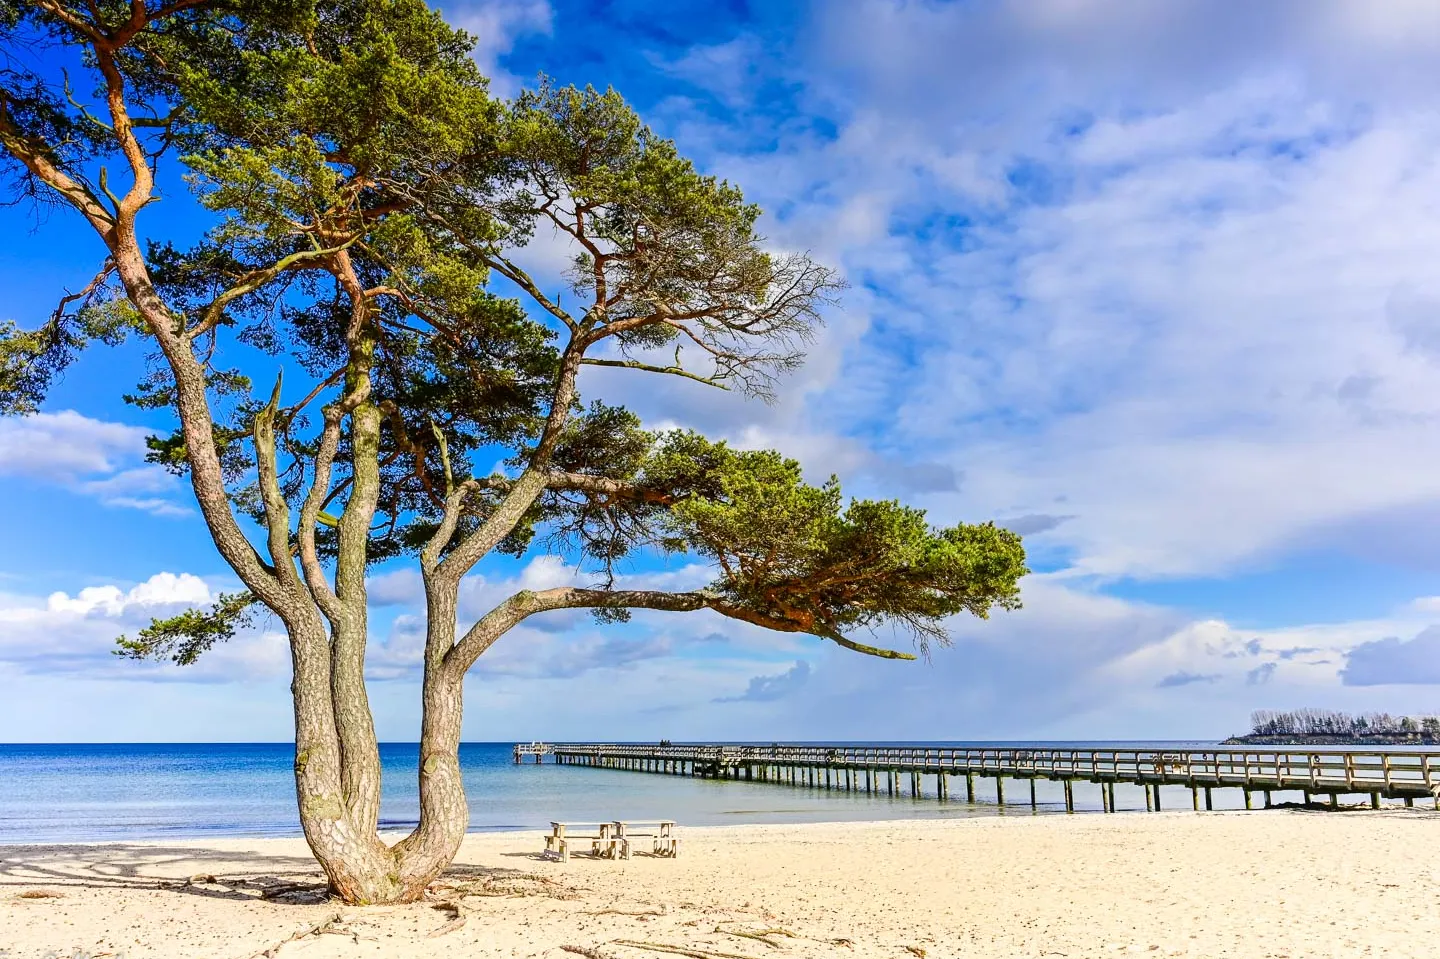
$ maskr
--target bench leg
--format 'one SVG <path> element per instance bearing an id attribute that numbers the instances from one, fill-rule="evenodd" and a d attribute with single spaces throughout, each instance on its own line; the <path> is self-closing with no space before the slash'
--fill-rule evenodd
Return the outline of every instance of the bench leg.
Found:
<path id="1" fill-rule="evenodd" d="M 565 840 L 560 840 L 558 844 L 560 861 L 563 863 L 568 863 L 570 858 L 568 842 Z"/>

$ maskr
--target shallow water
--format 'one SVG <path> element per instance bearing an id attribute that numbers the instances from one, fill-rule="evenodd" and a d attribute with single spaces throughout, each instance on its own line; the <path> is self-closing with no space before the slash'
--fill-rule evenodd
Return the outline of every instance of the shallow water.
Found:
<path id="1" fill-rule="evenodd" d="M 298 836 L 292 775 L 292 744 L 109 744 L 105 745 L 0 745 L 0 843 L 91 841 L 218 836 Z M 977 803 L 964 803 L 958 781 L 950 802 L 900 797 L 547 764 L 513 764 L 511 743 L 462 745 L 461 761 L 470 807 L 471 829 L 481 831 L 544 828 L 551 819 L 574 821 L 667 818 L 689 825 L 779 823 L 1032 814 L 1028 783 L 1009 782 L 1006 807 L 997 808 L 992 783 L 977 780 Z M 416 775 L 418 747 L 414 744 L 382 744 L 382 828 L 408 830 L 418 812 Z M 1037 812 L 1064 810 L 1059 784 L 1038 783 Z M 1099 808 L 1098 787 L 1076 786 L 1077 805 L 1081 808 Z M 1120 808 L 1144 808 L 1143 792 L 1120 787 Z M 1166 791 L 1167 808 L 1190 808 L 1188 790 Z M 1093 743 L 1093 747 L 1211 745 L 1207 743 Z M 1216 791 L 1216 807 L 1234 806 L 1238 800 Z M 1034 748 L 1080 743 L 989 743 Z"/>

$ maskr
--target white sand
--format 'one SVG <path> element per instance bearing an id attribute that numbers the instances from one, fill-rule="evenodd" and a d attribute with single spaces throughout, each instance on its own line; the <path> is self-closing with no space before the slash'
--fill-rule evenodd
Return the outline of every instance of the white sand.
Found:
<path id="1" fill-rule="evenodd" d="M 1337 814 L 1288 812 L 1085 815 L 681 830 L 684 854 L 678 859 L 542 861 L 538 833 L 477 835 L 468 839 L 450 879 L 491 894 L 463 897 L 463 924 L 431 905 L 360 908 L 336 906 L 304 891 L 265 901 L 260 887 L 314 881 L 319 875 L 299 840 L 243 840 L 83 846 L 0 847 L 0 956 L 161 957 L 248 959 L 338 914 L 331 932 L 294 939 L 270 953 L 280 959 L 307 957 L 578 956 L 561 946 L 582 947 L 608 959 L 664 959 L 669 954 L 616 944 L 625 939 L 749 957 L 1065 957 L 1118 956 L 1290 957 L 1433 956 L 1440 945 L 1440 814 L 1399 809 Z M 772 945 L 730 933 L 776 928 Z M 57 898 L 21 898 L 32 890 L 51 890 Z M 183 883 L 196 874 L 213 875 L 215 882 Z"/>

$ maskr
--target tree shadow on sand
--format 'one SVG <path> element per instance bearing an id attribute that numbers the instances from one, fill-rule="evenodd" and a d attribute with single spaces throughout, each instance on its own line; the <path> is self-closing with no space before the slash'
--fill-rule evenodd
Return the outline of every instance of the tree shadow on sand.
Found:
<path id="1" fill-rule="evenodd" d="M 210 849 L 205 847 L 117 843 L 103 844 L 0 846 L 0 894 L 36 896 L 36 890 L 95 889 L 154 890 L 209 898 L 307 905 L 328 901 L 329 895 L 323 874 L 315 860 L 307 856 L 285 856 L 255 851 Z M 439 879 L 439 883 L 486 883 L 527 878 L 520 870 L 455 864 Z"/>

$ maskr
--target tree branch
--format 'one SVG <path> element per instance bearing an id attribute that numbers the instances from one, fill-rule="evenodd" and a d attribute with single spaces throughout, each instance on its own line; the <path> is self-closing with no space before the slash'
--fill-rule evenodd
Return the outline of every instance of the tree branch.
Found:
<path id="1" fill-rule="evenodd" d="M 422 570 L 428 575 L 437 568 L 440 556 L 451 541 L 460 519 L 464 514 L 464 501 L 470 493 L 482 486 L 475 481 L 471 480 L 465 482 L 446 495 L 445 508 L 440 525 L 427 542 L 421 553 Z"/>
<path id="2" fill-rule="evenodd" d="M 116 224 L 114 216 L 84 184 L 69 175 L 24 138 L 14 124 L 10 114 L 8 96 L 0 90 L 0 145 L 19 160 L 33 176 L 62 196 L 91 223 L 92 227 L 103 236 Z"/>
<path id="3" fill-rule="evenodd" d="M 550 471 L 544 474 L 545 488 L 553 490 L 569 490 L 593 493 L 605 496 L 668 505 L 676 503 L 676 497 L 658 490 L 647 489 L 632 483 L 600 476 L 562 471 Z M 471 488 L 504 491 L 512 489 L 518 480 L 502 476 L 492 476 L 481 479 L 468 481 Z"/>
<path id="4" fill-rule="evenodd" d="M 283 584 L 297 588 L 301 585 L 291 557 L 289 537 L 289 516 L 288 505 L 279 484 L 276 457 L 274 423 L 278 411 L 283 375 L 278 375 L 270 400 L 256 415 L 252 427 L 259 486 L 265 510 L 265 522 L 271 564 Z"/>
<path id="5" fill-rule="evenodd" d="M 556 303 L 542 293 L 528 273 L 503 256 L 493 252 L 481 255 L 488 265 L 523 289 L 535 302 L 562 322 L 572 331 L 576 330 L 578 325 L 574 319 Z"/>
<path id="6" fill-rule="evenodd" d="M 86 286 L 76 293 L 68 293 L 60 299 L 55 310 L 51 314 L 50 325 L 58 327 L 64 319 L 67 309 L 71 303 L 86 300 L 99 289 L 106 280 L 115 270 L 114 258 L 107 257 L 99 270 Z"/>
<path id="7" fill-rule="evenodd" d="M 475 623 L 446 655 L 446 668 L 462 675 L 499 637 L 529 616 L 540 612 L 569 608 L 643 608 L 674 611 L 695 611 L 708 605 L 708 597 L 698 592 L 683 593 L 637 590 L 603 590 L 560 587 L 541 591 L 522 591 L 510 597 Z"/>
<path id="8" fill-rule="evenodd" d="M 204 309 L 201 321 L 183 334 L 187 339 L 192 340 L 214 329 L 222 317 L 225 307 L 235 300 L 258 289 L 285 272 L 324 262 L 352 245 L 356 241 L 358 235 L 333 248 L 300 251 L 284 257 L 269 267 L 252 271 L 244 275 L 237 284 L 222 293 Z"/>
<path id="9" fill-rule="evenodd" d="M 679 366 L 660 367 L 635 360 L 594 359 L 586 358 L 581 360 L 582 365 L 636 369 L 654 373 L 676 375 L 724 390 L 729 390 L 728 386 L 719 381 L 719 377 L 706 377 L 689 371 Z"/>
<path id="10" fill-rule="evenodd" d="M 644 590 L 610 590 L 559 587 L 541 591 L 524 591 L 514 594 L 472 625 L 445 657 L 445 667 L 462 676 L 490 646 L 512 628 L 530 616 L 540 612 L 571 608 L 612 609 L 644 609 L 685 612 L 708 608 L 724 616 L 778 631 L 814 635 L 856 652 L 881 658 L 915 661 L 916 655 L 858 643 L 830 629 L 805 629 L 795 623 L 739 607 L 708 591 L 676 592 Z"/>
<path id="11" fill-rule="evenodd" d="M 344 407 L 341 402 L 324 408 L 324 425 L 314 463 L 314 474 L 311 487 L 302 505 L 298 531 L 300 561 L 306 583 L 317 604 L 332 623 L 338 620 L 343 614 L 338 598 L 330 586 L 318 556 L 315 534 L 316 526 L 320 521 L 322 506 L 329 492 L 333 464 L 338 448 Z M 336 522 L 332 519 L 327 525 L 333 526 Z"/>
<path id="12" fill-rule="evenodd" d="M 462 541 L 445 560 L 437 565 L 436 572 L 440 577 L 455 583 L 514 528 L 546 487 L 546 468 L 570 414 L 570 408 L 575 396 L 575 383 L 584 349 L 579 341 L 572 339 L 562 355 L 550 408 L 540 439 L 526 469 L 514 483 L 498 508 L 473 532 Z"/>

